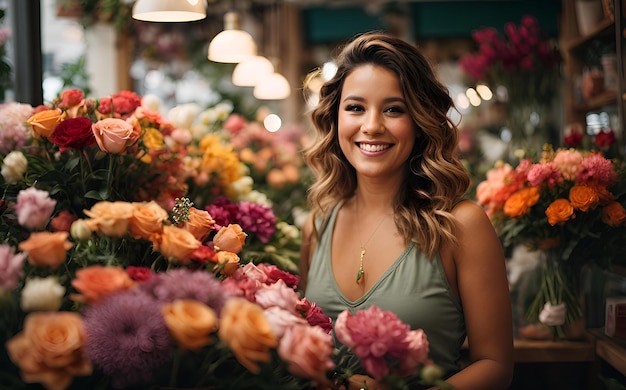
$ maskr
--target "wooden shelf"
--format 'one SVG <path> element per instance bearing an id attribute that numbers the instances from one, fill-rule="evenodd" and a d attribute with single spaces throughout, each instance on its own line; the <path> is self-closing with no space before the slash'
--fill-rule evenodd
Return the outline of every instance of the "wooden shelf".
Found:
<path id="1" fill-rule="evenodd" d="M 594 347 L 592 341 L 546 341 L 524 340 L 514 340 L 514 362 L 519 363 L 550 362 L 592 362 L 595 358 Z"/>
<path id="2" fill-rule="evenodd" d="M 591 41 L 596 38 L 614 35 L 614 22 L 611 18 L 607 18 L 598 23 L 598 25 L 588 34 L 584 36 L 574 38 L 567 41 L 564 45 L 565 50 L 570 52 L 574 52 L 582 49 L 585 45 Z"/>
<path id="3" fill-rule="evenodd" d="M 603 329 L 592 329 L 588 331 L 595 338 L 595 354 L 600 358 L 604 360 L 621 373 L 621 374 L 626 376 L 626 340 L 622 340 L 606 336 Z"/>

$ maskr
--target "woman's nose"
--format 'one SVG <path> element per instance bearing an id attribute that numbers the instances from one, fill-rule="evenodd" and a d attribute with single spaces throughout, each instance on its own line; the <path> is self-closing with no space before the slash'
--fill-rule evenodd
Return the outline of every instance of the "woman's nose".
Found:
<path id="1" fill-rule="evenodd" d="M 371 112 L 366 115 L 364 123 L 362 125 L 361 130 L 366 134 L 376 134 L 384 132 L 384 127 L 382 115 L 375 112 Z"/>

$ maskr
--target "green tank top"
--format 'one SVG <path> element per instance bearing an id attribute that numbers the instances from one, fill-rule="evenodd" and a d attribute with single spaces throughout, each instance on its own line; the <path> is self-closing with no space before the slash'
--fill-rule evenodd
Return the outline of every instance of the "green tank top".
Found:
<path id="1" fill-rule="evenodd" d="M 335 281 L 331 265 L 331 243 L 334 226 L 339 207 L 335 207 L 325 225 L 320 231 L 320 238 L 312 256 L 305 295 L 308 300 L 315 303 L 334 321 L 343 310 L 348 309 L 353 313 L 376 304 L 380 309 L 391 311 L 401 320 L 410 325 L 412 329 L 423 329 L 429 341 L 429 357 L 449 375 L 460 369 L 461 347 L 466 336 L 465 325 L 461 306 L 455 297 L 447 281 L 439 256 L 429 259 L 411 243 L 407 247 L 370 290 L 357 300 L 351 301 L 343 295 Z"/>

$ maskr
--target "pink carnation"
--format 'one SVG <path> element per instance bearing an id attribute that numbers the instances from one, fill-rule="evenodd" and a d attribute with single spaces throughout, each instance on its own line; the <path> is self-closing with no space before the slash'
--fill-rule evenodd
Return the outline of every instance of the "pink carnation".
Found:
<path id="1" fill-rule="evenodd" d="M 557 169 L 561 174 L 564 180 L 575 180 L 577 174 L 578 174 L 583 157 L 581 153 L 574 149 L 562 149 L 558 150 L 554 158 L 553 162 Z"/>
<path id="2" fill-rule="evenodd" d="M 0 244 L 0 290 L 13 290 L 17 285 L 18 281 L 24 274 L 22 265 L 27 253 L 21 253 L 15 254 L 15 253 L 12 247 L 6 244 Z"/>
<path id="3" fill-rule="evenodd" d="M 549 188 L 555 188 L 562 180 L 561 174 L 554 163 L 551 162 L 547 163 L 542 163 L 534 164 L 528 172 L 527 179 L 530 185 L 534 187 L 538 187 L 544 184 Z"/>
<path id="4" fill-rule="evenodd" d="M 39 190 L 34 187 L 29 188 L 18 193 L 16 209 L 19 224 L 31 230 L 40 229 L 44 228 L 49 221 L 56 205 L 56 200 L 50 198 L 48 191 Z"/>
<path id="5" fill-rule="evenodd" d="M 581 163 L 579 172 L 577 176 L 577 180 L 582 183 L 593 184 L 606 187 L 614 184 L 617 180 L 617 174 L 613 165 L 612 161 L 597 153 L 593 153 L 585 157 Z"/>

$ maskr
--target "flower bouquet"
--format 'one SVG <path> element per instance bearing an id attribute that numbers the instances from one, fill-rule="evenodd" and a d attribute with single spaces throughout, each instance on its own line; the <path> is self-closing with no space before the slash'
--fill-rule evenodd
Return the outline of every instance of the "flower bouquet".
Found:
<path id="1" fill-rule="evenodd" d="M 579 279 L 582 267 L 593 262 L 605 269 L 615 259 L 623 257 L 626 253 L 623 243 L 626 236 L 626 192 L 623 162 L 608 159 L 598 150 L 555 149 L 547 145 L 539 159 L 523 158 L 515 168 L 508 163 L 500 162 L 488 172 L 486 180 L 478 185 L 476 195 L 478 201 L 490 216 L 508 256 L 519 244 L 544 254 L 541 285 L 528 311 L 530 321 L 539 321 L 548 326 L 554 336 L 565 337 L 565 326 L 581 318 Z"/>

